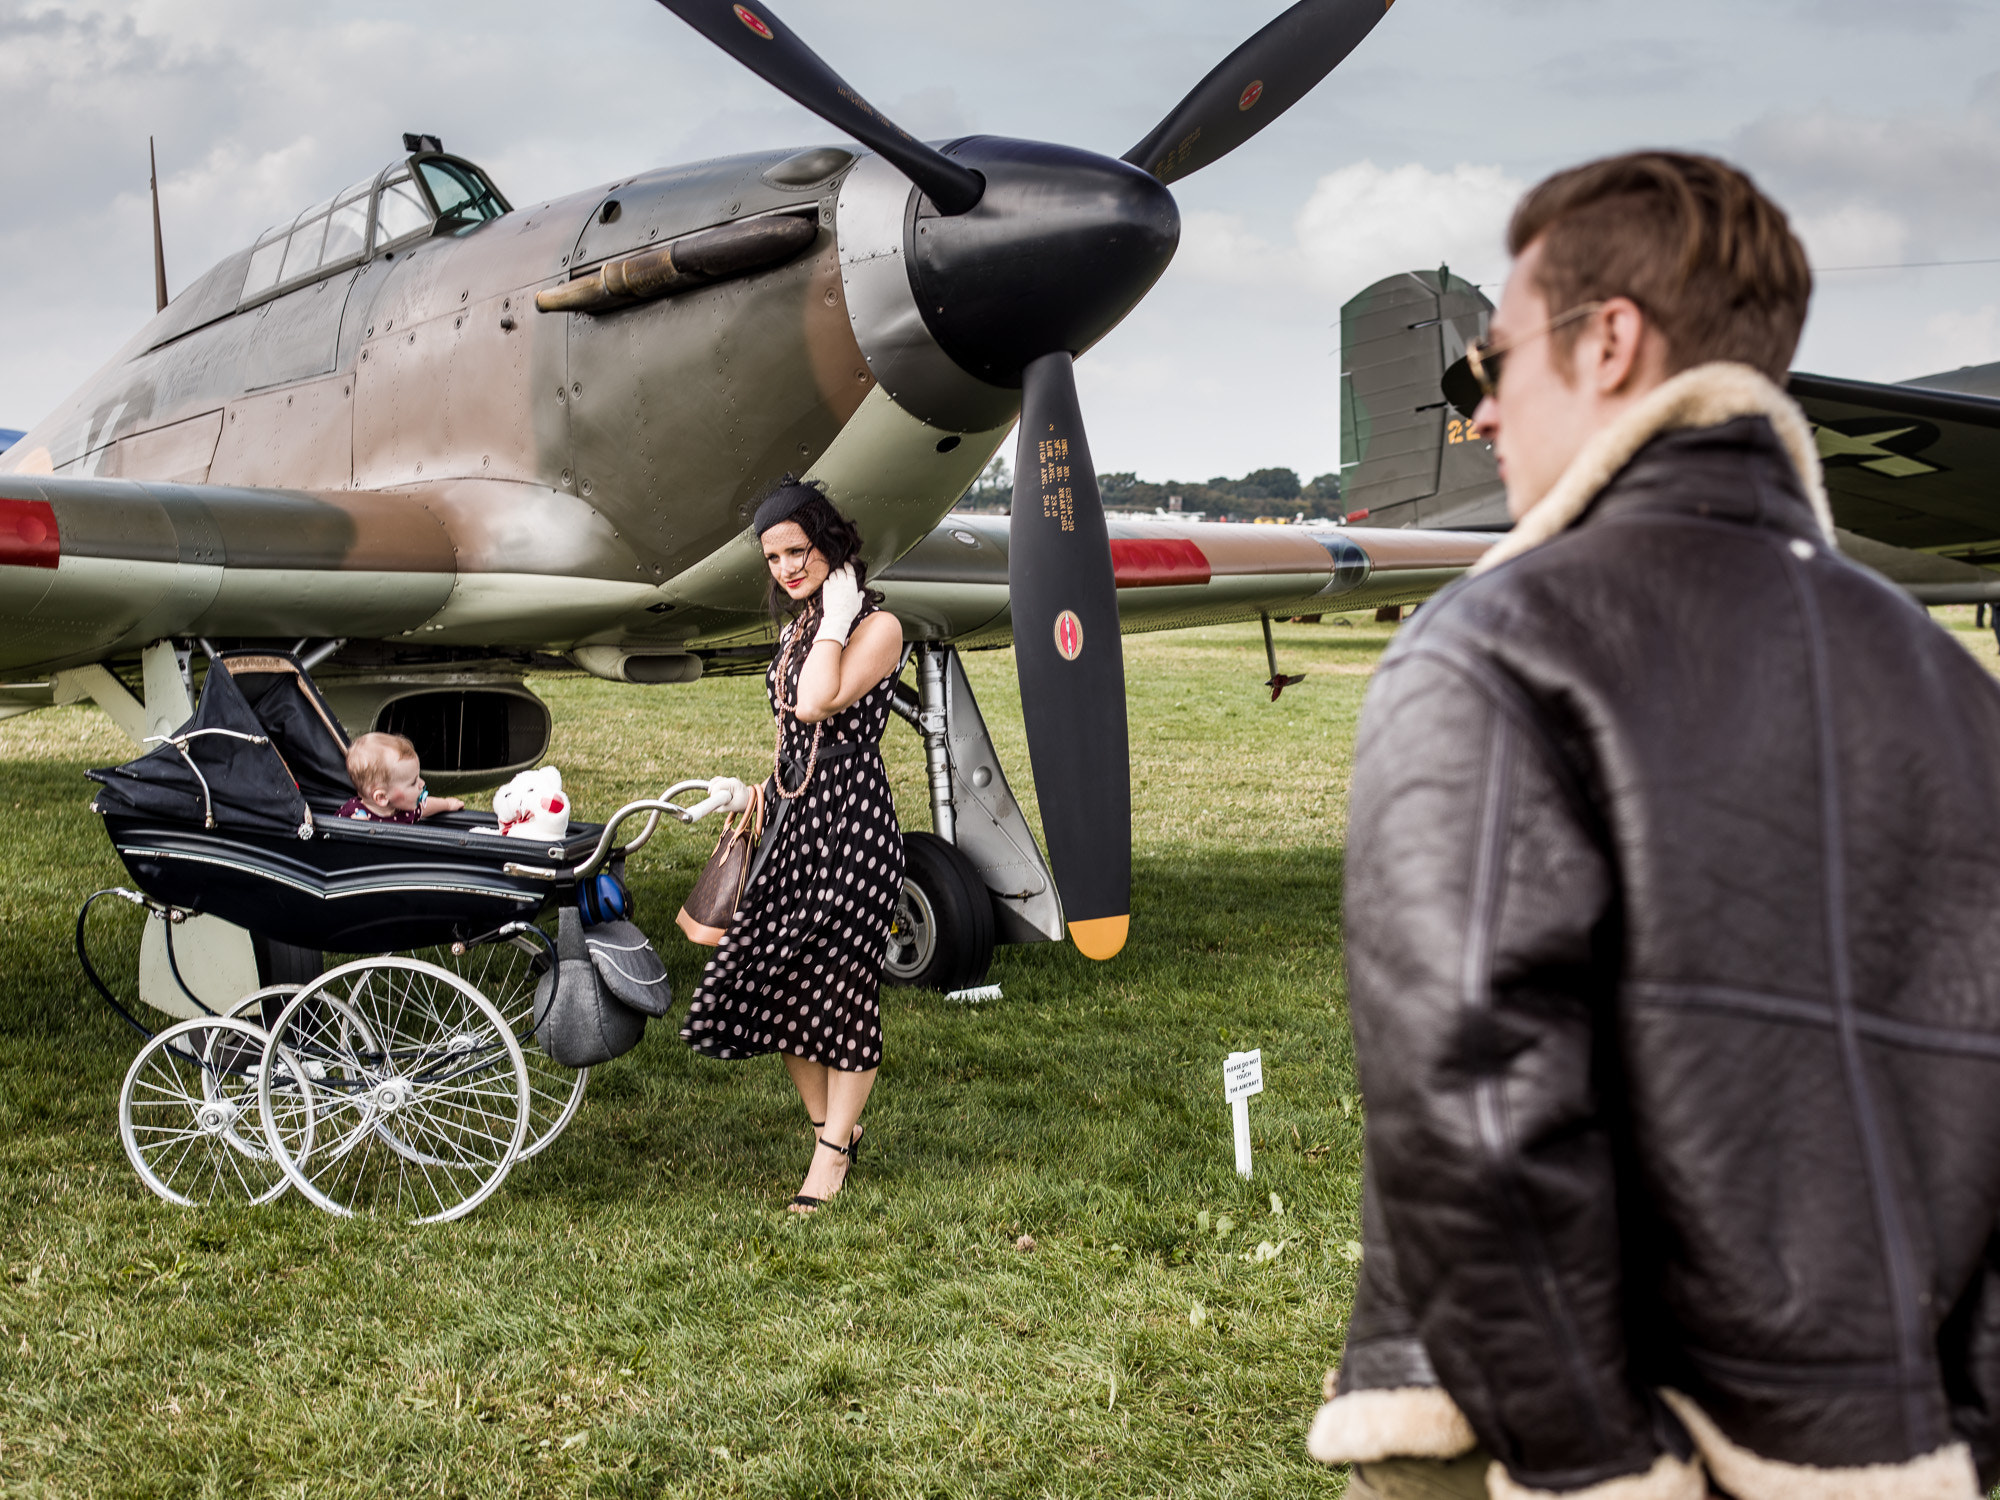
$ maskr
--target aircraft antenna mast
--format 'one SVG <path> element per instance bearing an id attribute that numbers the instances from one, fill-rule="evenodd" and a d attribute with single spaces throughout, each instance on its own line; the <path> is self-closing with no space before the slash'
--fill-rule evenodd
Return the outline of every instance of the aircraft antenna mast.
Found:
<path id="1" fill-rule="evenodd" d="M 153 260 L 156 296 L 156 311 L 163 311 L 168 304 L 168 299 L 157 175 L 157 164 L 153 138 L 149 135 L 149 158 L 153 232 Z"/>

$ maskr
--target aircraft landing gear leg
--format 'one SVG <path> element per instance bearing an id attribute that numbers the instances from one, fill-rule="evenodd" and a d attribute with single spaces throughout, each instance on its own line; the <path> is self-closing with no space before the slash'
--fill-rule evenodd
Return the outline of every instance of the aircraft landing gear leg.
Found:
<path id="1" fill-rule="evenodd" d="M 919 714 L 917 726 L 924 740 L 934 831 L 947 844 L 956 844 L 956 811 L 952 788 L 952 769 L 948 730 L 949 716 L 945 683 L 946 661 L 951 648 L 928 645 L 917 647 Z"/>
<path id="2" fill-rule="evenodd" d="M 917 692 L 899 682 L 891 707 L 923 737 L 935 833 L 907 833 L 908 866 L 904 896 L 898 905 L 884 971 L 887 982 L 957 990 L 983 982 L 993 944 L 1060 940 L 1064 932 L 1060 902 L 1041 852 L 1012 796 L 956 650 L 948 645 L 922 644 L 915 649 Z"/>
<path id="3" fill-rule="evenodd" d="M 1271 702 L 1277 702 L 1284 688 L 1304 681 L 1304 674 L 1286 676 L 1279 672 L 1275 655 L 1275 648 L 1270 615 L 1266 612 L 1260 616 L 1270 676 L 1264 684 L 1271 689 Z"/>
<path id="4" fill-rule="evenodd" d="M 923 643 L 914 650 L 919 688 L 912 708 L 901 683 L 891 704 L 923 737 L 934 832 L 911 831 L 904 836 L 906 862 L 905 887 L 893 911 L 883 976 L 891 984 L 954 992 L 984 983 L 994 944 L 994 904 L 978 866 L 958 848 L 947 673 L 950 648 Z"/>

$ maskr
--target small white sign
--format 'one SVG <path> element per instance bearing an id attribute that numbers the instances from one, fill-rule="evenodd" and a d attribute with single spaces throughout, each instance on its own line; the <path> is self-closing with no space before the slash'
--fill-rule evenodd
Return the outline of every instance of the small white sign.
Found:
<path id="1" fill-rule="evenodd" d="M 1225 1061 L 1224 1070 L 1226 1101 L 1232 1103 L 1261 1093 L 1264 1088 L 1261 1064 L 1261 1048 L 1252 1051 L 1229 1054 Z"/>

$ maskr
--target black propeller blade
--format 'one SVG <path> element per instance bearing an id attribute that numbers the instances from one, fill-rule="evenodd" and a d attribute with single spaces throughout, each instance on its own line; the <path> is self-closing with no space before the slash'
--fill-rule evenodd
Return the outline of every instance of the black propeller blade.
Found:
<path id="1" fill-rule="evenodd" d="M 1016 661 L 1027 738 L 1048 850 L 1072 939 L 1084 954 L 1097 960 L 1112 957 L 1125 944 L 1130 912 L 1130 776 L 1122 651 L 1114 573 L 1098 486 L 1082 422 L 1070 354 L 1058 351 L 1033 360 L 1025 368 L 1010 531 L 1009 582 Z"/>
<path id="2" fill-rule="evenodd" d="M 981 137 L 957 147 L 986 164 L 991 179 L 915 140 L 871 107 L 758 0 L 658 0 L 667 8 L 789 97 L 868 146 L 905 174 L 944 216 L 919 226 L 925 248 L 911 255 L 909 273 L 925 324 L 946 356 L 978 379 L 1004 389 L 1019 368 L 1022 397 L 1009 567 L 1014 639 L 1025 724 L 1049 853 L 1074 942 L 1090 958 L 1110 958 L 1126 942 L 1130 907 L 1130 779 L 1121 638 L 1110 544 L 1077 400 L 1071 360 L 1124 316 L 1163 271 L 1178 238 L 1179 214 L 1164 186 L 1228 154 L 1304 96 L 1366 36 L 1394 0 L 1301 0 L 1231 54 L 1123 159 L 1137 174 L 1085 152 Z"/>
<path id="3" fill-rule="evenodd" d="M 1244 143 L 1297 102 L 1354 49 L 1393 4 L 1395 0 L 1301 0 L 1243 44 L 1212 71 L 1123 159 L 1168 184 L 1205 167 Z"/>
<path id="4" fill-rule="evenodd" d="M 874 108 L 840 78 L 760 0 L 753 5 L 722 0 L 658 0 L 664 6 L 763 79 L 806 108 L 874 150 L 898 168 L 947 215 L 961 214 L 978 202 L 985 186 L 979 175 L 908 135 Z"/>

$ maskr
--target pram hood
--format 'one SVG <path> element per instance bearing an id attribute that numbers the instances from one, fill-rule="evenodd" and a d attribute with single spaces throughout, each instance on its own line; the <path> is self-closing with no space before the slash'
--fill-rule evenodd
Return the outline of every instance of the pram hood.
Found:
<path id="1" fill-rule="evenodd" d="M 137 815 L 222 829 L 310 837 L 314 810 L 330 814 L 354 792 L 345 770 L 348 737 L 295 657 L 268 651 L 231 651 L 212 658 L 195 714 L 164 743 L 135 761 L 86 773 L 102 786 L 92 805 L 101 814 Z"/>

